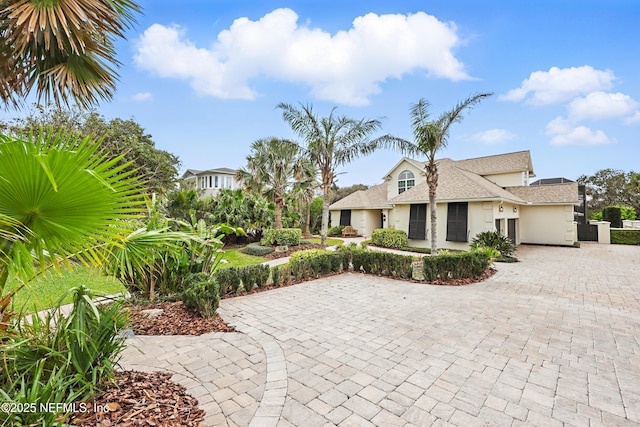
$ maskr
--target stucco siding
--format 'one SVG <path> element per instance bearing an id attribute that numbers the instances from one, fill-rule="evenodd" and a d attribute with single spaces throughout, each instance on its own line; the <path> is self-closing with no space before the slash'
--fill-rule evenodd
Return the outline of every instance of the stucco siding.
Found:
<path id="1" fill-rule="evenodd" d="M 419 184 L 426 181 L 426 178 L 423 170 L 416 167 L 416 166 L 405 160 L 400 163 L 389 175 L 390 178 L 388 182 L 387 191 L 387 200 L 390 200 L 398 195 L 398 180 L 399 176 L 403 171 L 407 170 L 411 171 L 414 175 L 415 181 L 415 185 Z"/>
<path id="2" fill-rule="evenodd" d="M 484 177 L 488 180 L 494 183 L 499 186 L 503 187 L 520 186 L 525 185 L 525 172 L 513 172 L 511 173 L 499 174 L 485 175 Z"/>
<path id="3" fill-rule="evenodd" d="M 520 216 L 521 243 L 563 245 L 573 245 L 576 240 L 575 228 L 573 218 L 573 205 L 561 205 L 557 206 L 522 206 Z"/>

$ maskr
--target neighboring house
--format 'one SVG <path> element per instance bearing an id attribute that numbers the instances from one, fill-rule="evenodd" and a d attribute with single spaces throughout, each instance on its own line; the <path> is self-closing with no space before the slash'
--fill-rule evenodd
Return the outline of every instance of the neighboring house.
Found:
<path id="1" fill-rule="evenodd" d="M 578 204 L 578 184 L 573 182 L 534 186 L 529 186 L 529 179 L 535 176 L 529 151 L 517 152 L 456 161 L 449 159 L 438 160 L 438 184 L 436 196 L 437 200 L 438 247 L 452 249 L 466 249 L 475 235 L 483 231 L 498 230 L 512 239 L 516 243 L 546 244 L 571 246 L 577 242 L 577 227 L 574 221 L 574 206 Z M 354 193 L 330 205 L 331 225 L 351 225 L 366 237 L 370 237 L 373 230 L 379 228 L 395 228 L 408 232 L 410 247 L 430 247 L 428 192 L 424 163 L 404 157 L 387 173 L 382 184 Z"/>
<path id="2" fill-rule="evenodd" d="M 226 168 L 216 168 L 218 169 L 201 170 L 187 169 L 180 179 L 182 188 L 196 189 L 202 197 L 215 196 L 222 189 L 231 189 L 233 190 L 242 188 L 241 183 L 236 180 L 235 175 L 238 170 Z"/>

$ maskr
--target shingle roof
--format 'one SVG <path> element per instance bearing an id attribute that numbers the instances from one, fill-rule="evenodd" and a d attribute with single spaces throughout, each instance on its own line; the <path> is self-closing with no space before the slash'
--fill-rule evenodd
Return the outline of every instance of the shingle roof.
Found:
<path id="1" fill-rule="evenodd" d="M 464 169 L 457 167 L 458 162 L 455 162 L 448 159 L 444 159 L 439 162 L 438 174 L 439 174 L 436 196 L 436 201 L 467 200 L 507 200 L 519 203 L 525 202 L 519 197 L 488 180 L 476 174 Z M 428 184 L 423 182 L 391 199 L 388 203 L 407 203 L 420 201 L 424 202 L 428 201 Z"/>
<path id="2" fill-rule="evenodd" d="M 337 201 L 330 206 L 330 210 L 347 209 L 356 209 L 361 208 L 365 209 L 376 208 L 383 208 L 390 207 L 387 201 L 387 182 L 374 186 L 366 190 L 359 190 Z"/>
<path id="3" fill-rule="evenodd" d="M 576 204 L 579 202 L 578 197 L 578 184 L 574 182 L 572 183 L 556 184 L 533 186 L 509 187 L 505 188 L 510 192 L 518 196 L 527 202 L 535 204 L 568 204 L 566 203 Z"/>
<path id="4" fill-rule="evenodd" d="M 480 175 L 486 175 L 506 173 L 524 171 L 528 171 L 533 174 L 530 152 L 526 150 L 518 152 L 487 156 L 456 161 L 456 166 Z"/>

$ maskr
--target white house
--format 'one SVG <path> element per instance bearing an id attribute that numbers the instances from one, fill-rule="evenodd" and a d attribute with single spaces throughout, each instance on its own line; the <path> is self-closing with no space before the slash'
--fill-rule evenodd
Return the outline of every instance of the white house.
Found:
<path id="1" fill-rule="evenodd" d="M 218 169 L 199 170 L 189 169 L 184 173 L 180 179 L 182 188 L 196 189 L 201 195 L 201 197 L 214 196 L 222 189 L 231 189 L 233 190 L 242 188 L 242 183 L 236 180 L 235 175 L 238 170 L 226 168 L 216 168 Z"/>
<path id="2" fill-rule="evenodd" d="M 456 161 L 449 159 L 438 159 L 437 216 L 437 238 L 439 247 L 451 249 L 466 249 L 475 235 L 483 231 L 498 230 L 507 235 L 516 243 L 546 244 L 571 246 L 577 242 L 577 227 L 574 221 L 574 205 L 578 204 L 578 184 L 574 182 L 540 186 L 529 186 L 529 179 L 535 176 L 529 151 L 523 151 Z M 428 190 L 424 163 L 404 157 L 384 177 L 384 182 L 367 190 L 360 190 L 330 205 L 331 221 L 333 225 L 351 225 L 363 235 L 369 237 L 375 228 L 395 228 L 408 232 L 410 247 L 430 247 L 430 215 L 428 205 Z"/>

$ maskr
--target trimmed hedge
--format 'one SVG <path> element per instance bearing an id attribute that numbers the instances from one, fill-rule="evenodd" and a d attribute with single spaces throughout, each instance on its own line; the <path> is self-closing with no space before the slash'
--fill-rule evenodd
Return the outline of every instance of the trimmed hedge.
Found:
<path id="1" fill-rule="evenodd" d="M 485 252 L 467 252 L 456 254 L 443 254 L 435 256 L 423 257 L 423 272 L 425 280 L 429 281 L 455 279 L 476 277 L 482 274 L 489 266 L 489 258 Z"/>
<path id="2" fill-rule="evenodd" d="M 411 279 L 413 275 L 413 257 L 409 256 L 379 251 L 357 250 L 352 250 L 352 263 L 354 271 L 362 271 L 366 273 L 394 277 L 405 279 Z"/>
<path id="3" fill-rule="evenodd" d="M 204 273 L 195 273 L 187 276 L 184 281 L 186 287 L 182 295 L 182 300 L 185 306 L 196 309 L 202 317 L 208 318 L 214 316 L 219 305 L 220 297 L 220 293 L 219 284 L 208 275 Z"/>
<path id="4" fill-rule="evenodd" d="M 244 248 L 239 251 L 241 252 L 250 255 L 262 257 L 271 253 L 274 252 L 274 248 L 269 246 L 264 246 L 257 242 L 248 245 Z"/>
<path id="5" fill-rule="evenodd" d="M 214 276 L 220 287 L 221 295 L 234 294 L 239 293 L 241 284 L 244 291 L 249 292 L 255 287 L 262 288 L 266 285 L 270 276 L 270 266 L 258 264 L 259 265 L 251 265 L 243 267 L 230 267 L 216 271 Z"/>
<path id="6" fill-rule="evenodd" d="M 611 229 L 610 232 L 611 244 L 640 245 L 640 230 L 626 229 L 621 230 L 617 230 Z"/>
<path id="7" fill-rule="evenodd" d="M 290 265 L 291 273 L 296 280 L 302 280 L 310 278 L 314 278 L 334 272 L 341 272 L 344 260 L 344 254 L 339 251 L 332 251 L 319 249 L 317 250 L 312 250 L 296 252 L 291 255 L 289 265 Z"/>
<path id="8" fill-rule="evenodd" d="M 218 282 L 221 295 L 233 294 L 237 293 L 240 287 L 241 281 L 240 271 L 238 267 L 228 267 L 230 268 L 219 269 L 215 272 L 214 277 L 217 282 Z"/>
<path id="9" fill-rule="evenodd" d="M 619 206 L 609 206 L 604 208 L 602 212 L 604 221 L 609 221 L 612 228 L 622 228 L 622 208 Z"/>
<path id="10" fill-rule="evenodd" d="M 399 249 L 408 246 L 408 237 L 406 231 L 388 228 L 386 229 L 377 229 L 373 230 L 372 235 L 372 241 L 375 245 L 388 248 L 392 248 Z"/>
<path id="11" fill-rule="evenodd" d="M 260 243 L 265 246 L 294 246 L 299 245 L 302 239 L 302 230 L 298 228 L 285 228 L 281 229 L 268 229 L 263 231 L 263 237 Z"/>

